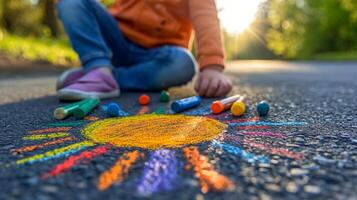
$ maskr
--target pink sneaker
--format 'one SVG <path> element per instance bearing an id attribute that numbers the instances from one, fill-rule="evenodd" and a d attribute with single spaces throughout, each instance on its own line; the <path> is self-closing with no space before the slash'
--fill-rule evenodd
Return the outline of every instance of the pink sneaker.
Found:
<path id="1" fill-rule="evenodd" d="M 120 94 L 119 88 L 113 76 L 107 74 L 103 72 L 99 69 L 94 69 L 85 74 L 77 80 L 73 80 L 71 84 L 67 86 L 63 87 L 56 92 L 60 100 L 79 100 L 87 98 L 94 98 L 105 99 L 109 98 L 118 97 Z M 66 79 L 69 80 L 69 78 Z"/>
<path id="2" fill-rule="evenodd" d="M 68 86 L 72 84 L 77 80 L 83 76 L 84 74 L 83 69 L 81 68 L 72 68 L 74 69 L 69 69 L 62 73 L 60 77 L 58 78 L 56 86 L 56 90 L 58 91 L 58 90 Z"/>

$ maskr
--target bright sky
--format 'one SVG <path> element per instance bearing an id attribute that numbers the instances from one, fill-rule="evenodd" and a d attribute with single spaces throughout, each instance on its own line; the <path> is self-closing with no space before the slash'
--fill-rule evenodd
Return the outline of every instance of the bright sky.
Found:
<path id="1" fill-rule="evenodd" d="M 223 26 L 229 33 L 236 34 L 243 32 L 250 25 L 254 19 L 259 5 L 262 1 L 263 0 L 216 0 L 220 19 Z"/>

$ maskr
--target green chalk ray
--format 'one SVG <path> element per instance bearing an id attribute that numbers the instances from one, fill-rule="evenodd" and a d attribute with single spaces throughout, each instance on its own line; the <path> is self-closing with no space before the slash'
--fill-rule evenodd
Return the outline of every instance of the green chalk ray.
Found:
<path id="1" fill-rule="evenodd" d="M 85 123 L 84 121 L 78 121 L 74 122 L 67 122 L 53 123 L 47 124 L 47 126 L 52 127 L 72 127 L 79 126 Z"/>
<path id="2" fill-rule="evenodd" d="M 22 139 L 27 140 L 39 140 L 48 139 L 64 137 L 69 136 L 70 134 L 66 132 L 58 132 L 58 133 L 42 134 L 32 135 L 23 137 Z"/>
<path id="3" fill-rule="evenodd" d="M 84 141 L 82 142 L 81 142 L 73 144 L 60 148 L 56 149 L 40 154 L 36 154 L 36 155 L 21 159 L 16 161 L 16 164 L 20 164 L 31 163 L 38 161 L 43 161 L 68 155 L 74 153 L 88 147 L 96 145 L 92 142 L 88 141 Z"/>

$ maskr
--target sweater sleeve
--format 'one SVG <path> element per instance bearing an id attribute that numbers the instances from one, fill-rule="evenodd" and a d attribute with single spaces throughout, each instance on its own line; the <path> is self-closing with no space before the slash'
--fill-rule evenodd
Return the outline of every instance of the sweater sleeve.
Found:
<path id="1" fill-rule="evenodd" d="M 224 69 L 224 53 L 221 33 L 217 10 L 214 0 L 189 0 L 189 12 L 193 27 L 196 35 L 197 45 L 197 53 L 198 61 L 200 66 L 200 70 L 209 65 L 220 65 Z"/>

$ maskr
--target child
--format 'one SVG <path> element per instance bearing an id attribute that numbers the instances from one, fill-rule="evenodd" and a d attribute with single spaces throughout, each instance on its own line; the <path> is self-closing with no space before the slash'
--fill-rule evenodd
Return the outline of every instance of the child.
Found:
<path id="1" fill-rule="evenodd" d="M 82 64 L 82 68 L 69 70 L 63 73 L 57 83 L 58 97 L 63 100 L 76 100 L 94 96 L 104 99 L 118 96 L 121 90 L 162 90 L 174 86 L 182 85 L 190 81 L 195 74 L 195 61 L 188 49 L 191 44 L 192 29 L 195 31 L 197 41 L 199 72 L 198 78 L 195 84 L 195 89 L 200 96 L 215 97 L 226 95 L 231 89 L 232 85 L 229 79 L 222 74 L 224 67 L 224 58 L 219 23 L 214 0 L 116 0 L 113 6 L 108 11 L 96 0 L 58 0 L 57 7 L 58 13 L 74 49 L 78 54 Z"/>

